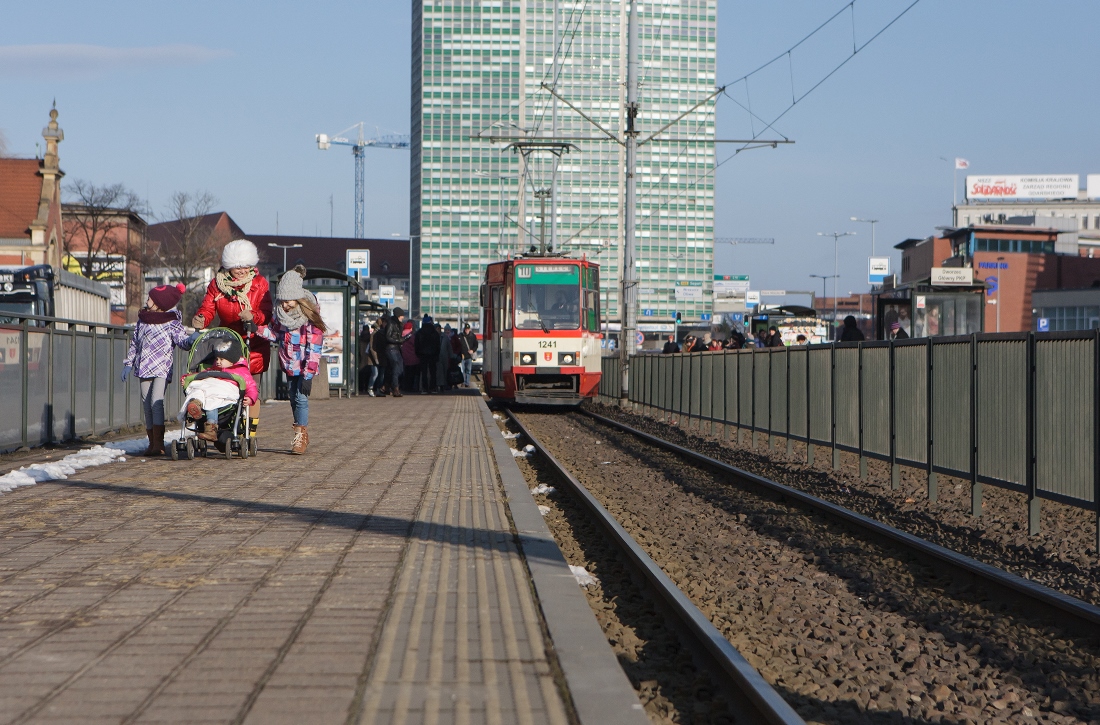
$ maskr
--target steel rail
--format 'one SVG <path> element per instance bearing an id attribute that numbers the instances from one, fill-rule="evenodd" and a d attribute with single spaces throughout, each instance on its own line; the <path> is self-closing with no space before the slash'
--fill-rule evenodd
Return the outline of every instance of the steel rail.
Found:
<path id="1" fill-rule="evenodd" d="M 561 463 L 557 460 L 510 410 L 505 408 L 506 415 L 555 469 L 561 478 L 608 532 L 614 541 L 641 572 L 692 635 L 729 676 L 738 690 L 756 710 L 756 714 L 762 721 L 776 725 L 805 725 L 805 722 L 675 584 L 614 518 Z"/>
<path id="2" fill-rule="evenodd" d="M 905 547 L 968 572 L 980 579 L 1011 590 L 1043 605 L 1057 609 L 1092 627 L 1100 625 L 1100 608 L 1051 588 L 964 555 L 800 490 L 774 481 L 641 431 L 615 420 L 583 409 L 578 411 L 601 423 L 637 437 L 653 445 L 768 489 L 865 530 L 893 541 Z"/>

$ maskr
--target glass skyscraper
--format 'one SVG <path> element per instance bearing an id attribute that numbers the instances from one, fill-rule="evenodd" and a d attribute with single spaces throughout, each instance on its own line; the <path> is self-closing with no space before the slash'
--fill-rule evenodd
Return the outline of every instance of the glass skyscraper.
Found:
<path id="1" fill-rule="evenodd" d="M 604 134 L 563 102 L 555 103 L 542 84 L 554 84 L 561 96 L 605 129 L 621 138 L 626 77 L 628 4 L 611 0 L 415 0 L 413 4 L 411 230 L 413 250 L 412 310 L 449 320 L 478 317 L 478 287 L 484 266 L 538 244 L 540 220 L 536 190 L 556 188 L 556 226 L 546 220 L 546 240 L 560 250 L 596 258 L 601 263 L 605 320 L 620 321 L 619 290 L 622 244 L 624 149 L 612 140 L 578 140 L 555 168 L 550 154 L 536 153 L 525 158 L 502 142 L 487 142 L 474 136 L 597 138 Z M 714 198 L 714 101 L 702 105 L 638 151 L 636 247 L 639 323 L 670 321 L 677 311 L 687 323 L 711 311 Z M 665 0 L 639 5 L 639 117 L 640 141 L 705 98 L 715 89 L 716 0 Z"/>

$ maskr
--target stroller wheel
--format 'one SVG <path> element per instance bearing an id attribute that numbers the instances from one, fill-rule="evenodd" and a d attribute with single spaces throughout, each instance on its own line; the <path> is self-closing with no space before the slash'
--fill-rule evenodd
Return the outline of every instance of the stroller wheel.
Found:
<path id="1" fill-rule="evenodd" d="M 250 455 L 254 457 L 258 454 L 258 440 L 254 436 L 249 438 L 248 442 L 249 450 Z"/>
<path id="2" fill-rule="evenodd" d="M 207 457 L 208 447 L 207 441 L 202 440 L 196 441 L 196 445 L 197 451 L 203 458 Z"/>
<path id="3" fill-rule="evenodd" d="M 177 441 L 172 441 L 168 446 L 170 455 L 173 461 L 178 461 L 180 456 L 179 445 Z"/>
<path id="4" fill-rule="evenodd" d="M 197 444 L 194 439 L 188 439 L 184 441 L 184 445 L 187 459 L 192 460 L 195 458 L 197 450 Z"/>
<path id="5" fill-rule="evenodd" d="M 246 439 L 241 439 L 239 443 L 239 454 L 242 459 L 246 459 L 249 457 L 250 451 L 249 441 Z"/>
<path id="6" fill-rule="evenodd" d="M 232 444 L 230 441 L 226 441 L 224 452 L 224 456 L 226 460 L 232 460 L 233 455 Z"/>

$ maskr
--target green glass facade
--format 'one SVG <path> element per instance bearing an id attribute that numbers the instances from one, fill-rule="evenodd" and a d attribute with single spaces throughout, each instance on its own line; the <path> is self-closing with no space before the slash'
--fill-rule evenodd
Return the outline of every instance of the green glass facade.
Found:
<path id="1" fill-rule="evenodd" d="M 614 134 L 620 133 L 625 95 L 627 4 L 613 1 L 557 2 L 557 35 L 553 0 L 418 0 L 413 7 L 411 231 L 413 247 L 413 311 L 451 320 L 478 315 L 478 288 L 483 267 L 537 243 L 540 226 L 538 188 L 550 188 L 554 170 L 549 155 L 522 157 L 501 144 L 470 139 L 479 133 L 523 137 L 596 137 L 601 132 L 559 101 L 555 120 L 553 100 L 540 84 L 555 82 L 560 94 Z M 639 322 L 669 321 L 677 310 L 689 321 L 710 310 L 713 266 L 713 224 L 714 104 L 709 102 L 639 150 L 636 242 L 639 286 Z M 667 0 L 639 5 L 640 48 L 640 129 L 644 138 L 710 94 L 715 87 L 716 0 Z M 619 321 L 619 280 L 622 242 L 623 148 L 612 141 L 580 141 L 557 165 L 556 247 L 575 256 L 585 254 L 601 263 L 605 320 Z M 674 301 L 677 280 L 703 283 L 703 301 Z"/>

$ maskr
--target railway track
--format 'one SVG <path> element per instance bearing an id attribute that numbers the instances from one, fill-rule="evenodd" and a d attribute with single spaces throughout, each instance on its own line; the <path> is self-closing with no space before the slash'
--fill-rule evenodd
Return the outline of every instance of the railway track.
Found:
<path id="1" fill-rule="evenodd" d="M 776 723 L 792 715 L 816 722 L 884 722 L 941 719 L 945 722 L 1088 722 L 1100 719 L 1100 609 L 945 549 L 830 503 L 588 412 L 566 416 L 508 414 L 645 577 L 757 711 L 753 719 Z M 789 708 L 775 707 L 777 698 Z"/>

